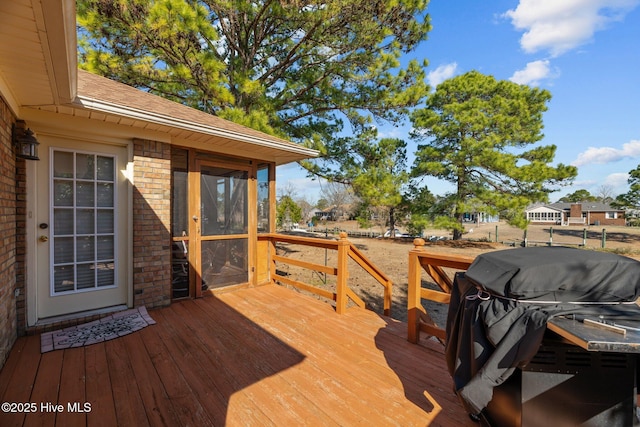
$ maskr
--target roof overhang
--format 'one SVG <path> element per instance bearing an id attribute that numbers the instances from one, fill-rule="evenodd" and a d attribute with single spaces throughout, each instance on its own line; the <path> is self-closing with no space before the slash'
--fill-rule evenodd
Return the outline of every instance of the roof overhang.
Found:
<path id="1" fill-rule="evenodd" d="M 318 152 L 300 145 L 247 128 L 99 76 L 94 76 L 77 69 L 77 49 L 75 0 L 10 0 L 0 2 L 0 90 L 18 119 L 32 117 L 43 111 L 97 121 L 131 130 L 133 137 L 138 130 L 152 131 L 164 141 L 179 144 L 283 164 L 317 156 Z"/>
<path id="2" fill-rule="evenodd" d="M 76 94 L 77 52 L 75 0 L 12 0 L 0 2 L 0 79 L 0 90 L 16 115 L 20 115 L 21 106 L 67 103 L 72 101 Z"/>
<path id="3" fill-rule="evenodd" d="M 74 109 L 88 112 L 90 118 L 106 121 L 120 120 L 120 124 L 126 124 L 133 127 L 143 128 L 165 133 L 171 137 L 170 142 L 176 144 L 185 143 L 189 145 L 201 145 L 219 151 L 244 157 L 251 156 L 281 164 L 297 161 L 318 156 L 318 151 L 300 145 L 278 140 L 267 135 L 252 132 L 248 133 L 237 130 L 224 129 L 211 124 L 199 123 L 151 111 L 147 111 L 85 97 L 79 95 L 73 104 Z"/>

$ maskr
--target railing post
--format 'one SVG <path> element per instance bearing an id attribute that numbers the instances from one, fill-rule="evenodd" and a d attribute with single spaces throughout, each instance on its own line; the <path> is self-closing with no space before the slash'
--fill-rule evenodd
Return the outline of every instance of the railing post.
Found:
<path id="1" fill-rule="evenodd" d="M 276 251 L 276 242 L 272 237 L 268 239 L 269 244 L 269 248 L 268 253 L 269 259 L 268 263 L 269 267 L 269 279 L 272 284 L 276 283 L 275 277 L 276 275 L 276 263 L 275 259 Z"/>
<path id="2" fill-rule="evenodd" d="M 408 341 L 417 345 L 419 338 L 419 322 L 421 313 L 426 313 L 421 303 L 421 268 L 417 251 L 421 250 L 425 243 L 423 239 L 418 238 L 413 241 L 414 245 L 414 249 L 409 252 L 409 263 L 408 292 Z"/>
<path id="3" fill-rule="evenodd" d="M 336 312 L 339 314 L 343 314 L 346 310 L 348 297 L 347 296 L 348 264 L 348 252 L 350 243 L 347 239 L 347 232 L 340 232 L 340 239 L 338 242 L 337 265 L 336 301 Z"/>

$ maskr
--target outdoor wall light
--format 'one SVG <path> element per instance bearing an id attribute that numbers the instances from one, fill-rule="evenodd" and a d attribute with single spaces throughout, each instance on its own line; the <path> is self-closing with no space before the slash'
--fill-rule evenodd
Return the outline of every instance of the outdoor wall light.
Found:
<path id="1" fill-rule="evenodd" d="M 13 144 L 17 147 L 17 157 L 32 160 L 40 160 L 38 156 L 38 147 L 39 143 L 34 135 L 33 131 L 26 127 L 25 121 L 21 120 L 17 120 L 13 126 L 12 133 Z"/>

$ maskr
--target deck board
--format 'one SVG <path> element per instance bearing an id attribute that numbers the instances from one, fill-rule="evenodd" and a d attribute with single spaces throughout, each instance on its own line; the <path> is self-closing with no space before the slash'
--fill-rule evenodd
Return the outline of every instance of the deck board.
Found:
<path id="1" fill-rule="evenodd" d="M 60 385 L 58 398 L 51 401 L 55 404 L 61 405 L 61 411 L 56 416 L 56 424 L 73 427 L 87 425 L 86 416 L 86 412 L 84 412 L 84 405 L 87 401 L 85 391 L 85 377 L 86 373 L 85 362 L 85 348 L 79 347 L 64 351 L 63 360 L 62 371 L 60 375 Z M 82 411 L 76 412 L 71 412 L 68 405 L 79 405 L 78 408 L 82 407 Z M 46 373 L 45 367 L 43 367 L 42 374 Z"/>
<path id="2" fill-rule="evenodd" d="M 86 374 L 86 392 L 87 402 L 99 402 L 87 415 L 87 423 L 93 427 L 108 427 L 117 425 L 117 420 L 115 406 L 113 398 L 111 379 L 108 367 L 105 344 L 95 344 L 85 348 Z M 65 352 L 55 351 L 50 354 L 61 353 Z"/>
<path id="3" fill-rule="evenodd" d="M 39 370 L 42 370 L 42 374 L 37 376 L 31 396 L 30 400 L 39 404 L 52 401 L 57 403 L 59 386 L 62 371 L 63 359 L 63 352 L 51 352 L 45 354 L 41 357 Z M 56 412 L 48 412 L 39 410 L 25 415 L 25 426 L 31 426 L 36 427 L 44 425 L 51 425 L 55 422 Z"/>
<path id="4" fill-rule="evenodd" d="M 146 412 L 138 387 L 130 360 L 126 354 L 126 348 L 122 339 L 117 339 L 104 343 L 107 356 L 107 363 L 112 385 L 112 397 L 116 412 L 116 416 L 118 425 L 129 426 L 146 426 L 150 425 Z M 102 402 L 89 402 L 92 406 L 100 406 Z"/>
<path id="5" fill-rule="evenodd" d="M 7 375 L 7 386 L 3 396 L 11 396 L 11 399 L 4 398 L 1 402 L 20 403 L 25 403 L 30 402 L 38 368 L 40 361 L 40 342 L 39 337 L 34 336 L 24 338 L 25 342 L 24 345 L 17 345 L 18 350 L 15 356 L 19 360 L 15 361 L 10 360 L 13 370 L 9 372 L 3 368 L 2 373 Z M 2 412 L 0 415 L 0 425 L 4 427 L 17 426 L 23 425 L 27 412 L 18 412 L 6 413 Z M 13 358 L 13 349 L 10 354 L 9 359 Z M 0 383 L 5 382 L 0 377 Z M 39 408 L 40 402 L 36 402 Z"/>
<path id="6" fill-rule="evenodd" d="M 166 365 L 167 371 L 163 371 L 163 375 L 182 375 L 191 393 L 184 398 L 196 400 L 206 413 L 203 417 L 211 421 L 212 425 L 223 425 L 226 416 L 227 406 L 224 392 L 210 375 L 210 366 L 203 364 L 204 358 L 196 347 L 192 345 L 192 341 L 179 332 L 165 315 L 169 309 L 154 311 L 154 320 L 166 326 L 162 328 L 146 328 L 155 332 L 160 340 L 164 343 L 169 359 Z"/>
<path id="7" fill-rule="evenodd" d="M 78 414 L 0 414 L 0 425 L 65 426 L 69 425 L 170 426 L 176 425 L 227 426 L 311 425 L 317 426 L 384 425 L 415 426 L 454 426 L 473 425 L 453 393 L 451 379 L 446 370 L 442 345 L 427 340 L 416 346 L 406 340 L 406 324 L 355 307 L 340 316 L 327 304 L 282 287 L 267 286 L 177 302 L 166 308 L 149 312 L 157 323 L 133 334 L 115 340 L 86 347 L 40 354 L 38 337 L 25 337 L 18 340 L 0 374 L 0 394 L 4 402 L 49 402 L 64 405 L 75 402 L 91 404 L 91 412 Z"/>

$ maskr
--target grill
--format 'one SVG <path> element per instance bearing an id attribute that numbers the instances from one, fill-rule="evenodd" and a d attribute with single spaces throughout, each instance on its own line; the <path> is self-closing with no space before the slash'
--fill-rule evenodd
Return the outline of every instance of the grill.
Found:
<path id="1" fill-rule="evenodd" d="M 492 252 L 478 256 L 465 273 L 458 274 L 454 280 L 447 324 L 446 358 L 457 393 L 469 414 L 486 425 L 497 427 L 528 426 L 627 426 L 640 425 L 636 416 L 637 355 L 640 351 L 640 308 L 634 303 L 640 296 L 640 262 L 614 254 L 559 247 L 537 247 Z M 611 325 L 627 325 L 625 330 Z"/>

